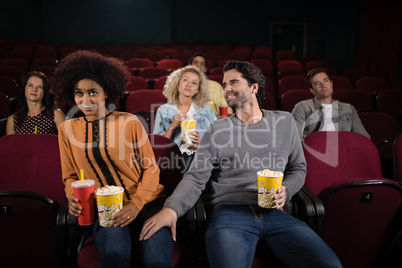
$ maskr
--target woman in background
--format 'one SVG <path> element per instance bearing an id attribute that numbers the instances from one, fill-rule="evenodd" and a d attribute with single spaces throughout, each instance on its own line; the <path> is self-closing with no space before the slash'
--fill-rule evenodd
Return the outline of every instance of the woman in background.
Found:
<path id="1" fill-rule="evenodd" d="M 171 73 L 165 82 L 163 93 L 169 102 L 159 107 L 157 111 L 153 133 L 165 136 L 174 140 L 181 150 L 185 167 L 184 172 L 188 169 L 199 143 L 201 137 L 210 124 L 217 119 L 216 115 L 209 104 L 209 100 L 208 81 L 204 73 L 200 71 L 197 67 L 191 66 L 187 66 Z M 196 121 L 196 130 L 191 131 L 189 139 L 183 137 L 184 130 L 181 127 L 181 121 Z"/>
<path id="2" fill-rule="evenodd" d="M 15 134 L 25 134 L 32 133 L 51 134 L 58 135 L 58 127 L 65 119 L 65 115 L 60 109 L 56 109 L 54 103 L 54 95 L 50 90 L 50 84 L 48 78 L 41 72 L 33 71 L 28 73 L 22 78 L 17 95 L 17 106 L 15 114 L 8 117 L 6 128 L 6 135 Z"/>

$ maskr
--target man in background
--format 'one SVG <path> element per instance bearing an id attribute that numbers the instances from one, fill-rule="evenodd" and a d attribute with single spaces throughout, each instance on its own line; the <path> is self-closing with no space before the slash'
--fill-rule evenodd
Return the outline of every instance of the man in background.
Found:
<path id="1" fill-rule="evenodd" d="M 315 96 L 314 98 L 302 101 L 296 104 L 292 112 L 293 117 L 294 117 L 301 139 L 314 132 L 319 131 L 350 131 L 359 133 L 369 138 L 370 136 L 365 129 L 355 109 L 352 105 L 335 100 L 332 99 L 333 87 L 333 82 L 331 79 L 327 70 L 322 68 L 317 68 L 309 71 L 307 75 L 307 83 L 311 93 Z"/>
<path id="2" fill-rule="evenodd" d="M 209 80 L 208 85 L 210 96 L 210 100 L 211 106 L 218 118 L 220 118 L 220 113 L 219 106 L 228 106 L 225 100 L 224 96 L 224 92 L 222 87 L 218 82 L 211 80 Z M 206 59 L 203 53 L 199 52 L 197 52 L 191 57 L 188 64 L 196 67 L 199 68 L 202 72 L 207 73 L 207 66 Z M 228 109 L 228 115 L 230 115 L 234 112 L 232 110 L 229 106 Z"/>

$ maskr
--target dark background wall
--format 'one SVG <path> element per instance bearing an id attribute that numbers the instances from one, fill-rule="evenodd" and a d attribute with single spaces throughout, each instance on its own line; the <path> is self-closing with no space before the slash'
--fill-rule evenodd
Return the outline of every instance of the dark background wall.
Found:
<path id="1" fill-rule="evenodd" d="M 139 44 L 146 42 L 158 44 L 163 42 L 196 41 L 238 42 L 255 46 L 260 45 L 271 46 L 275 49 L 294 49 L 295 53 L 300 56 L 304 53 L 318 55 L 340 73 L 355 65 L 356 54 L 362 6 L 366 2 L 382 2 L 380 1 L 351 1 L 341 0 L 334 2 L 287 0 L 280 1 L 238 0 L 225 1 L 211 0 L 198 1 L 184 0 L 77 0 L 65 1 L 43 0 L 19 0 L 7 1 L 1 0 L 0 17 L 0 39 L 22 40 L 26 39 L 34 41 L 42 40 L 59 44 L 66 42 L 81 44 L 85 42 L 94 42 L 98 44 L 105 42 L 113 42 L 117 43 L 132 42 Z M 306 47 L 302 41 L 303 36 L 298 25 L 282 25 L 285 23 L 304 23 L 306 27 Z M 402 56 L 400 50 L 395 54 L 395 58 Z"/>

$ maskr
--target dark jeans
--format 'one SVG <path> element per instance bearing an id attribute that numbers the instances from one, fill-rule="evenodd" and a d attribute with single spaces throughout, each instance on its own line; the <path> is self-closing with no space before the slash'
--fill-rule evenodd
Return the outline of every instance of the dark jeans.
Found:
<path id="1" fill-rule="evenodd" d="M 93 233 L 94 240 L 101 257 L 102 268 L 111 267 L 130 267 L 132 246 L 134 247 L 134 253 L 137 260 L 141 267 L 151 268 L 162 267 L 172 267 L 172 263 L 171 258 L 174 245 L 171 234 L 170 229 L 166 228 L 162 228 L 158 231 L 150 238 L 141 242 L 138 241 L 142 226 L 145 221 L 160 211 L 166 198 L 160 198 L 145 205 L 136 218 L 129 226 L 123 227 L 101 227 L 98 220 L 95 221 Z"/>
<path id="2" fill-rule="evenodd" d="M 242 268 L 251 267 L 256 249 L 257 243 L 261 238 L 267 245 L 270 249 L 286 267 L 342 267 L 340 261 L 336 255 L 314 231 L 306 224 L 281 210 L 275 209 L 266 209 L 251 205 L 229 205 L 219 204 L 214 207 L 212 211 L 206 234 L 206 247 L 208 259 L 211 268 Z"/>

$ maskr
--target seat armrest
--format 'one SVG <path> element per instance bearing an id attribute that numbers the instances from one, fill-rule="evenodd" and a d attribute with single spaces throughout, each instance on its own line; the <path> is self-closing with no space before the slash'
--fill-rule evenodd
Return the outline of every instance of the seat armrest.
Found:
<path id="1" fill-rule="evenodd" d="M 68 211 L 68 200 L 66 199 L 61 206 L 58 213 L 56 221 L 57 226 L 64 227 L 71 226 L 75 226 L 77 223 L 77 218 L 71 215 Z"/>
<path id="2" fill-rule="evenodd" d="M 205 222 L 206 220 L 206 212 L 203 200 L 201 196 L 197 201 L 195 205 L 187 211 L 186 215 L 187 219 L 187 221 L 192 222 Z"/>
<path id="3" fill-rule="evenodd" d="M 325 211 L 323 203 L 310 189 L 304 186 L 303 187 L 301 191 L 311 200 L 315 210 L 315 218 L 313 222 L 311 223 L 310 227 L 318 234 L 322 237 L 323 233 L 323 218 L 325 214 Z"/>
<path id="4" fill-rule="evenodd" d="M 68 212 L 68 200 L 66 199 L 61 205 L 57 215 L 56 221 L 56 225 L 60 227 L 66 227 L 67 225 L 67 218 L 69 213 Z"/>

